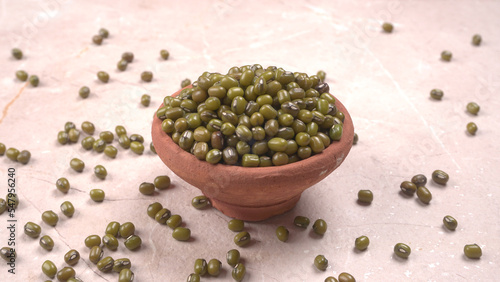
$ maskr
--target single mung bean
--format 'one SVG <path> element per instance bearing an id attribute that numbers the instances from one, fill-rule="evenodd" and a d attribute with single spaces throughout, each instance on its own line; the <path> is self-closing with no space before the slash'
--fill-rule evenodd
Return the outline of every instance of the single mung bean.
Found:
<path id="1" fill-rule="evenodd" d="M 131 236 L 127 237 L 124 243 L 125 247 L 130 250 L 134 250 L 138 248 L 142 245 L 142 239 L 137 235 L 129 235 Z"/>
<path id="2" fill-rule="evenodd" d="M 155 187 L 153 183 L 145 182 L 144 182 L 140 184 L 139 188 L 139 192 L 144 195 L 153 195 L 154 193 Z"/>
<path id="3" fill-rule="evenodd" d="M 467 111 L 470 113 L 474 115 L 477 115 L 480 109 L 480 107 L 477 103 L 473 102 L 469 102 L 466 107 Z"/>
<path id="4" fill-rule="evenodd" d="M 6 148 L 5 144 L 1 143 L 0 144 L 0 156 L 4 155 L 5 154 Z"/>
<path id="5" fill-rule="evenodd" d="M 102 140 L 104 139 L 98 138 L 100 139 L 95 140 L 93 144 L 92 143 L 92 148 L 95 152 L 102 153 L 105 149 L 107 145 L 106 146 L 106 141 Z"/>
<path id="6" fill-rule="evenodd" d="M 384 32 L 391 33 L 393 30 L 393 25 L 391 23 L 385 22 L 382 24 L 382 28 Z"/>
<path id="7" fill-rule="evenodd" d="M 134 279 L 134 274 L 130 269 L 124 268 L 126 269 L 122 269 L 119 274 L 118 282 L 132 282 Z"/>
<path id="8" fill-rule="evenodd" d="M 121 57 L 124 60 L 128 63 L 129 63 L 133 62 L 134 58 L 134 54 L 131 52 L 124 52 Z"/>
<path id="9" fill-rule="evenodd" d="M 105 179 L 107 175 L 107 171 L 105 167 L 101 165 L 96 165 L 94 168 L 94 172 L 95 176 L 102 180 L 104 180 Z"/>
<path id="10" fill-rule="evenodd" d="M 338 282 L 338 281 L 335 277 L 331 276 L 327 277 L 324 281 L 325 282 Z"/>
<path id="11" fill-rule="evenodd" d="M 317 219 L 314 223 L 312 228 L 315 233 L 319 235 L 323 235 L 326 233 L 327 229 L 327 222 L 322 219 Z"/>
<path id="12" fill-rule="evenodd" d="M 60 191 L 64 193 L 66 193 L 68 192 L 70 188 L 70 184 L 68 180 L 66 178 L 62 177 L 56 181 L 56 188 Z"/>
<path id="13" fill-rule="evenodd" d="M 149 71 L 145 71 L 141 73 L 141 80 L 145 81 L 146 82 L 151 82 L 153 78 L 153 73 Z"/>
<path id="14" fill-rule="evenodd" d="M 142 155 L 144 151 L 144 145 L 141 143 L 137 141 L 134 141 L 130 143 L 130 149 L 135 153 L 139 155 Z"/>
<path id="15" fill-rule="evenodd" d="M 481 43 L 482 39 L 481 35 L 477 34 L 475 34 L 472 38 L 472 44 L 476 46 L 479 46 Z"/>
<path id="16" fill-rule="evenodd" d="M 89 254 L 89 259 L 92 263 L 96 264 L 101 260 L 104 253 L 103 249 L 98 245 L 91 247 Z"/>
<path id="17" fill-rule="evenodd" d="M 24 226 L 24 233 L 30 237 L 35 238 L 36 238 L 40 235 L 41 231 L 41 227 L 37 224 L 32 222 L 27 222 Z"/>
<path id="18" fill-rule="evenodd" d="M 444 95 L 444 92 L 442 90 L 438 89 L 432 89 L 430 93 L 431 98 L 435 99 L 436 100 L 441 100 Z"/>
<path id="19" fill-rule="evenodd" d="M 402 192 L 406 194 L 411 196 L 416 192 L 417 188 L 417 187 L 414 182 L 408 181 L 404 181 L 400 184 L 400 188 Z"/>
<path id="20" fill-rule="evenodd" d="M 84 86 L 79 89 L 79 96 L 84 99 L 89 97 L 88 96 L 90 95 L 90 91 L 89 87 L 85 86 Z"/>
<path id="21" fill-rule="evenodd" d="M 114 259 L 111 257 L 109 256 L 102 259 L 97 263 L 97 267 L 100 271 L 104 272 L 108 272 L 111 271 L 114 265 Z"/>
<path id="22" fill-rule="evenodd" d="M 469 122 L 466 127 L 467 128 L 467 132 L 472 135 L 475 135 L 478 129 L 477 125 L 473 122 Z"/>
<path id="23" fill-rule="evenodd" d="M 356 145 L 358 141 L 359 138 L 356 132 L 354 135 L 353 141 L 353 145 Z"/>
<path id="24" fill-rule="evenodd" d="M 110 234 L 107 234 L 102 237 L 102 239 L 103 245 L 110 250 L 115 251 L 118 247 L 119 243 L 116 237 Z"/>
<path id="25" fill-rule="evenodd" d="M 190 239 L 191 232 L 190 229 L 182 227 L 177 227 L 173 230 L 172 235 L 172 237 L 177 240 L 180 241 L 186 241 Z"/>
<path id="26" fill-rule="evenodd" d="M 355 239 L 355 247 L 356 249 L 361 251 L 365 250 L 368 246 L 370 242 L 368 237 L 366 236 L 361 236 Z"/>
<path id="27" fill-rule="evenodd" d="M 94 124 L 88 121 L 84 121 L 81 126 L 82 130 L 83 131 L 87 134 L 89 135 L 93 135 L 95 131 L 95 127 Z"/>
<path id="28" fill-rule="evenodd" d="M 143 94 L 141 97 L 141 104 L 146 107 L 150 106 L 151 96 L 147 94 Z"/>
<path id="29" fill-rule="evenodd" d="M 195 274 L 199 274 L 201 276 L 205 275 L 207 272 L 207 264 L 206 260 L 201 258 L 202 259 L 196 259 L 194 265 L 194 272 Z"/>
<path id="30" fill-rule="evenodd" d="M 110 131 L 102 131 L 101 133 L 100 131 L 99 137 L 104 141 L 109 144 L 113 142 L 114 138 L 114 134 Z"/>
<path id="31" fill-rule="evenodd" d="M 93 43 L 97 45 L 101 45 L 103 40 L 103 37 L 100 35 L 94 35 L 92 38 Z"/>
<path id="32" fill-rule="evenodd" d="M 232 267 L 234 267 L 239 263 L 240 259 L 240 252 L 236 249 L 232 249 L 228 251 L 226 255 L 226 260 L 228 264 Z"/>
<path id="33" fill-rule="evenodd" d="M 302 216 L 296 216 L 294 219 L 294 225 L 303 228 L 307 228 L 310 223 L 310 219 L 306 217 Z"/>
<path id="34" fill-rule="evenodd" d="M 92 248 L 95 246 L 100 246 L 101 242 L 101 237 L 98 235 L 90 235 L 86 237 L 84 241 L 85 246 L 91 249 Z"/>
<path id="35" fill-rule="evenodd" d="M 219 275 L 222 264 L 219 260 L 215 259 L 211 259 L 208 263 L 207 267 L 207 271 L 210 276 L 217 276 Z"/>
<path id="36" fill-rule="evenodd" d="M 174 214 L 169 217 L 166 222 L 166 225 L 171 228 L 174 229 L 178 227 L 182 224 L 182 217 L 179 215 Z"/>
<path id="37" fill-rule="evenodd" d="M 131 142 L 129 138 L 126 134 L 119 136 L 118 141 L 121 147 L 125 149 L 129 149 L 131 144 Z"/>
<path id="38" fill-rule="evenodd" d="M 98 32 L 99 35 L 103 37 L 101 38 L 108 38 L 109 34 L 109 31 L 108 30 L 104 28 L 100 28 Z"/>
<path id="39" fill-rule="evenodd" d="M 162 176 L 157 176 L 154 180 L 154 185 L 157 189 L 162 190 L 169 188 L 171 183 L 169 176 L 164 175 Z"/>
<path id="40" fill-rule="evenodd" d="M 338 141 L 341 139 L 343 132 L 343 126 L 340 124 L 336 124 L 330 129 L 329 134 L 330 138 L 334 141 Z"/>
<path id="41" fill-rule="evenodd" d="M 89 194 L 91 199 L 96 202 L 102 202 L 104 200 L 105 196 L 105 192 L 101 189 L 92 189 Z"/>
<path id="42" fill-rule="evenodd" d="M 156 150 L 152 142 L 150 144 L 150 150 L 155 154 L 157 154 Z"/>
<path id="43" fill-rule="evenodd" d="M 75 211 L 75 209 L 72 203 L 68 201 L 64 201 L 60 206 L 61 211 L 64 215 L 68 217 L 72 217 Z"/>
<path id="44" fill-rule="evenodd" d="M 405 258 L 405 259 L 409 257 L 411 253 L 411 248 L 407 245 L 403 243 L 399 243 L 394 246 L 394 252 L 398 257 Z"/>
<path id="45" fill-rule="evenodd" d="M 191 203 L 194 208 L 198 209 L 202 209 L 208 206 L 210 203 L 209 199 L 206 196 L 202 195 L 201 196 L 197 196 L 192 199 Z"/>
<path id="46" fill-rule="evenodd" d="M 17 79 L 19 79 L 19 80 L 24 82 L 25 81 L 28 79 L 28 74 L 23 70 L 17 70 L 15 74 Z"/>
<path id="47" fill-rule="evenodd" d="M 242 231 L 235 235 L 234 240 L 234 242 L 237 246 L 242 247 L 246 245 L 251 242 L 251 237 L 249 233 L 246 231 Z"/>
<path id="48" fill-rule="evenodd" d="M 131 222 L 126 222 L 120 225 L 118 235 L 123 238 L 127 238 L 135 233 L 135 225 Z"/>
<path id="49" fill-rule="evenodd" d="M 0 198 L 0 215 L 4 213 L 7 209 L 7 205 L 8 206 L 6 201 L 2 198 Z"/>
<path id="50" fill-rule="evenodd" d="M 54 246 L 54 242 L 52 238 L 50 236 L 46 235 L 45 235 L 41 237 L 39 241 L 40 246 L 44 249 L 50 251 L 52 250 Z"/>
<path id="51" fill-rule="evenodd" d="M 70 162 L 70 167 L 74 170 L 78 172 L 82 172 L 84 170 L 85 164 L 83 161 L 77 158 L 72 158 Z"/>
<path id="52" fill-rule="evenodd" d="M 29 81 L 30 85 L 34 86 L 32 87 L 36 87 L 38 86 L 40 81 L 38 76 L 36 75 L 30 75 L 29 77 Z"/>
<path id="53" fill-rule="evenodd" d="M 9 262 L 12 260 L 10 259 L 15 259 L 17 256 L 14 248 L 8 247 L 2 247 L 0 250 L 0 257 L 6 261 Z"/>
<path id="54" fill-rule="evenodd" d="M 451 61 L 452 57 L 452 53 L 450 51 L 446 50 L 442 51 L 441 55 L 441 59 L 444 61 L 449 61 L 447 62 Z"/>
<path id="55" fill-rule="evenodd" d="M 170 218 L 171 214 L 171 212 L 169 209 L 163 208 L 157 212 L 155 216 L 155 220 L 159 223 L 162 224 L 166 224 L 166 221 Z"/>
<path id="56" fill-rule="evenodd" d="M 371 203 L 373 200 L 373 195 L 372 191 L 368 190 L 359 190 L 358 193 L 358 201 L 362 203 L 371 204 Z"/>
<path id="57" fill-rule="evenodd" d="M 287 228 L 283 226 L 278 226 L 276 230 L 276 235 L 279 241 L 285 242 L 287 241 L 289 236 L 289 232 Z"/>
<path id="58" fill-rule="evenodd" d="M 232 231 L 237 232 L 239 232 L 243 231 L 244 227 L 244 221 L 237 219 L 233 219 L 228 222 L 228 228 Z"/>
<path id="59" fill-rule="evenodd" d="M 415 184 L 417 187 L 424 186 L 426 185 L 427 181 L 427 179 L 425 175 L 421 174 L 416 174 L 418 175 L 413 176 L 411 180 L 411 182 Z"/>
<path id="60" fill-rule="evenodd" d="M 59 218 L 57 214 L 51 210 L 50 210 L 43 212 L 41 216 L 42 220 L 42 221 L 51 226 L 56 226 L 57 222 L 58 222 Z"/>
<path id="61" fill-rule="evenodd" d="M 65 267 L 63 268 L 57 272 L 57 276 L 58 281 L 67 281 L 71 278 L 74 278 L 76 274 L 75 270 L 71 267 Z"/>
<path id="62" fill-rule="evenodd" d="M 457 220 L 451 216 L 449 215 L 448 215 L 443 218 L 443 223 L 446 228 L 452 231 L 453 231 L 457 228 L 458 224 Z"/>
<path id="63" fill-rule="evenodd" d="M 125 71 L 128 65 L 128 62 L 126 60 L 122 59 L 123 60 L 119 60 L 117 64 L 117 69 L 121 71 Z"/>
<path id="64" fill-rule="evenodd" d="M 187 79 L 182 80 L 181 84 L 181 88 L 183 88 L 191 84 L 191 80 L 186 78 Z"/>
<path id="65" fill-rule="evenodd" d="M 78 142 L 80 135 L 80 131 L 74 128 L 73 128 L 68 131 L 68 137 L 69 141 L 74 143 Z"/>
<path id="66" fill-rule="evenodd" d="M 79 259 L 80 259 L 80 255 L 78 251 L 74 249 L 73 249 L 69 251 L 64 255 L 64 259 L 67 264 L 72 266 L 78 263 Z"/>
<path id="67" fill-rule="evenodd" d="M 112 270 L 114 272 L 121 272 L 121 270 L 126 269 L 130 269 L 131 267 L 131 263 L 130 259 L 126 258 L 122 258 L 114 260 L 114 262 Z"/>
<path id="68" fill-rule="evenodd" d="M 449 175 L 445 172 L 441 170 L 435 170 L 432 174 L 432 178 L 435 183 L 442 185 L 446 185 L 449 179 Z"/>
<path id="69" fill-rule="evenodd" d="M 99 71 L 97 74 L 97 78 L 102 82 L 106 83 L 109 81 L 109 77 L 110 78 L 108 73 L 103 71 Z"/>
<path id="70" fill-rule="evenodd" d="M 341 273 L 340 272 L 338 279 L 339 282 L 356 282 L 355 278 L 350 274 L 345 272 Z"/>
<path id="71" fill-rule="evenodd" d="M 115 128 L 115 132 L 118 137 L 122 135 L 126 135 L 127 133 L 127 131 L 125 127 L 121 125 L 117 125 Z"/>
<path id="72" fill-rule="evenodd" d="M 464 246 L 464 252 L 465 256 L 471 259 L 479 259 L 482 255 L 482 250 L 480 246 L 476 244 L 469 244 Z"/>
<path id="73" fill-rule="evenodd" d="M 112 145 L 107 145 L 104 150 L 104 154 L 109 157 L 111 158 L 115 158 L 118 152 L 118 150 Z"/>
<path id="74" fill-rule="evenodd" d="M 317 255 L 314 260 L 314 264 L 317 269 L 323 271 L 325 271 L 327 269 L 328 265 L 328 260 L 323 256 L 325 255 Z"/>
<path id="75" fill-rule="evenodd" d="M 160 56 L 165 60 L 167 60 L 169 57 L 169 52 L 167 50 L 163 49 L 161 50 L 160 51 Z"/>
<path id="76" fill-rule="evenodd" d="M 12 147 L 7 149 L 5 154 L 7 157 L 8 158 L 13 161 L 17 161 L 17 158 L 20 152 L 18 149 Z"/>
<path id="77" fill-rule="evenodd" d="M 17 48 L 13 48 L 11 51 L 11 53 L 14 58 L 19 60 L 22 59 L 23 55 L 23 53 L 21 49 Z"/>
<path id="78" fill-rule="evenodd" d="M 117 237 L 119 233 L 120 223 L 115 221 L 111 221 L 113 222 L 109 222 L 105 230 L 105 234 L 109 234 L 115 236 L 113 237 Z"/>
<path id="79" fill-rule="evenodd" d="M 195 273 L 192 273 L 188 276 L 187 281 L 188 282 L 200 282 L 201 280 L 200 275 Z"/>
<path id="80" fill-rule="evenodd" d="M 155 203 L 150 204 L 147 209 L 147 215 L 152 218 L 154 219 L 156 214 L 163 208 L 162 204 L 158 202 L 153 202 Z"/>
<path id="81" fill-rule="evenodd" d="M 419 199 L 422 203 L 429 204 L 429 203 L 432 199 L 432 195 L 430 191 L 424 186 L 421 186 L 417 188 L 417 192 L 416 192 Z"/>
<path id="82" fill-rule="evenodd" d="M 55 264 L 51 261 L 50 260 L 46 260 L 42 265 L 42 272 L 46 275 L 51 278 L 53 278 L 56 276 L 57 272 L 57 268 Z"/>
<path id="83" fill-rule="evenodd" d="M 246 269 L 244 265 L 245 264 L 239 263 L 233 268 L 232 272 L 232 276 L 235 281 L 242 281 L 244 278 L 246 273 Z"/>

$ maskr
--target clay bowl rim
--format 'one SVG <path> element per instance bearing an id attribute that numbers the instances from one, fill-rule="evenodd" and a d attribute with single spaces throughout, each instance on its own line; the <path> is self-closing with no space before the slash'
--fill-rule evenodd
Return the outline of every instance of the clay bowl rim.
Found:
<path id="1" fill-rule="evenodd" d="M 176 155 L 183 154 L 183 160 L 198 161 L 202 167 L 203 166 L 212 170 L 216 169 L 223 173 L 230 171 L 233 173 L 237 172 L 245 175 L 245 177 L 252 177 L 253 175 L 262 177 L 264 171 L 273 177 L 285 171 L 288 172 L 295 171 L 300 168 L 298 167 L 307 166 L 313 163 L 320 162 L 338 161 L 331 159 L 335 156 L 347 146 L 349 148 L 343 157 L 343 161 L 351 149 L 354 135 L 354 129 L 351 117 L 344 105 L 340 102 L 338 98 L 331 94 L 335 99 L 335 105 L 338 111 L 344 112 L 345 118 L 343 123 L 343 129 L 342 138 L 338 141 L 331 141 L 331 144 L 320 153 L 296 162 L 280 166 L 258 167 L 245 167 L 237 165 L 227 165 L 222 163 L 212 164 L 205 161 L 197 159 L 194 155 L 184 150 L 174 142 L 170 136 L 162 130 L 158 130 L 162 136 L 161 140 L 172 150 L 171 153 Z M 153 125 L 161 127 L 162 120 L 157 117 L 155 110 Z M 192 87 L 189 85 L 170 95 L 173 97 L 177 96 L 183 89 Z M 335 170 L 341 164 L 335 166 L 334 170 Z M 163 102 L 158 109 L 164 106 Z M 344 128 L 345 124 L 350 125 L 346 128 Z"/>

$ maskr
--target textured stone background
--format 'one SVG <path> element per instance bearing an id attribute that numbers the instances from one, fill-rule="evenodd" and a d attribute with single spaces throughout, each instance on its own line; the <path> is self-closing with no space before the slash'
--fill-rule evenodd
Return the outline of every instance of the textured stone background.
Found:
<path id="1" fill-rule="evenodd" d="M 231 66 L 257 63 L 315 74 L 320 69 L 326 71 L 331 91 L 348 107 L 360 139 L 342 166 L 324 180 L 305 192 L 294 210 L 260 223 L 246 224 L 253 239 L 251 246 L 240 248 L 247 270 L 245 281 L 322 281 L 328 276 L 348 271 L 361 281 L 493 281 L 500 275 L 500 206 L 498 189 L 500 160 L 498 145 L 500 72 L 499 1 L 123 1 L 118 2 L 55 0 L 29 1 L 2 1 L 0 6 L 0 141 L 8 146 L 31 150 L 33 160 L 26 166 L 0 156 L 0 196 L 7 193 L 7 168 L 15 167 L 21 204 L 16 213 L 18 258 L 14 277 L 3 262 L 0 267 L 0 281 L 44 281 L 40 266 L 48 258 L 60 268 L 64 266 L 63 255 L 71 248 L 77 249 L 83 258 L 75 267 L 78 276 L 85 281 L 117 281 L 117 273 L 103 274 L 90 262 L 83 241 L 88 234 L 103 234 L 108 221 L 132 221 L 143 240 L 141 251 L 126 251 L 121 238 L 119 251 L 104 253 L 115 258 L 130 257 L 137 281 L 183 281 L 192 271 L 192 264 L 196 258 L 225 260 L 225 253 L 235 246 L 232 240 L 234 233 L 227 229 L 228 218 L 216 210 L 197 211 L 190 206 L 190 200 L 200 192 L 177 177 L 148 149 L 142 157 L 121 149 L 114 161 L 98 153 L 84 151 L 79 144 L 60 146 L 55 139 L 67 120 L 77 124 L 90 119 L 99 132 L 124 124 L 129 133 L 141 133 L 149 146 L 151 117 L 165 96 L 179 89 L 181 80 L 187 77 L 194 81 L 204 70 L 226 72 Z M 434 197 L 430 205 L 421 205 L 416 198 L 401 197 L 398 184 L 420 172 L 430 177 L 435 168 L 447 171 L 451 179 L 446 187 L 427 184 Z M 146 216 L 146 206 L 157 200 L 174 213 L 181 215 L 193 234 L 193 243 L 175 242 L 169 228 L 160 225 Z M 173 188 L 148 198 L 138 192 L 138 185 L 161 174 L 172 176 Z M 38 240 L 23 235 L 22 226 L 28 221 L 34 221 L 57 242 L 54 251 L 48 252 L 39 247 Z M 295 215 L 305 215 L 311 219 L 324 218 L 330 225 L 322 239 L 293 226 Z M 16 80 L 14 74 L 19 68 L 41 77 L 40 87 L 34 88 Z M 469 260 L 463 256 L 463 245 L 476 242 L 484 249 L 481 260 Z M 133 51 L 136 58 L 124 73 L 116 70 L 116 63 L 124 51 Z M 411 257 L 404 261 L 393 256 L 392 249 L 397 242 L 407 243 L 412 249 Z M 360 206 L 355 201 L 359 189 L 371 189 L 376 196 L 371 206 Z M 40 214 L 46 210 L 55 210 L 61 217 L 55 229 L 41 222 Z M 366 252 L 353 251 L 354 239 L 362 235 L 370 236 L 371 244 Z M 73 188 L 65 196 L 55 189 L 54 181 L 63 176 L 69 179 Z M 97 205 L 88 198 L 88 191 L 93 188 L 105 189 L 107 200 Z M 331 263 L 325 272 L 318 272 L 312 264 L 316 254 L 324 254 Z M 278 225 L 286 225 L 291 233 L 288 243 L 279 243 L 273 232 Z M 65 218 L 58 209 L 64 200 L 72 201 L 77 210 L 72 219 Z M 92 45 L 91 38 L 103 26 L 112 34 L 101 46 Z M 449 214 L 460 222 L 456 232 L 449 232 L 442 227 L 442 217 Z M 69 159 L 79 157 L 86 162 L 86 171 L 77 174 L 69 169 Z M 9 235 L 6 229 L 8 216 L 5 212 L 0 218 L 0 246 L 5 246 Z M 105 165 L 109 174 L 105 182 L 96 179 L 91 170 L 97 164 Z M 466 113 L 465 104 L 474 100 L 482 107 L 478 117 Z M 225 264 L 219 278 L 202 278 L 213 281 L 232 281 L 229 265 Z M 446 93 L 442 101 L 430 100 L 429 90 L 439 87 Z M 93 93 L 86 101 L 78 98 L 78 88 L 87 84 Z M 26 56 L 20 62 L 9 56 L 12 47 L 20 47 Z M 96 74 L 100 69 L 109 72 L 111 79 L 106 85 L 97 81 Z M 151 69 L 155 77 L 152 83 L 140 82 L 140 72 Z M 466 135 L 465 126 L 472 120 L 480 127 L 476 136 Z M 438 58 L 444 48 L 453 51 L 453 60 L 447 64 Z M 383 21 L 395 23 L 393 34 L 382 33 L 380 25 Z M 151 107 L 146 108 L 138 104 L 143 93 L 152 95 Z M 474 33 L 483 35 L 483 44 L 476 48 L 469 43 Z M 159 49 L 170 50 L 171 57 L 167 62 L 159 59 Z"/>

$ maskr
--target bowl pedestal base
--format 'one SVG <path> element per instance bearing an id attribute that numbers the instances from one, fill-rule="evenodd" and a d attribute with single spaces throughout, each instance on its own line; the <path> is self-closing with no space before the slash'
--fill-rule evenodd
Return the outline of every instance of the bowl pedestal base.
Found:
<path id="1" fill-rule="evenodd" d="M 261 221 L 266 219 L 272 216 L 282 214 L 290 210 L 295 207 L 301 196 L 301 194 L 299 194 L 283 202 L 274 205 L 268 206 L 262 206 L 250 207 L 235 205 L 228 203 L 223 202 L 216 199 L 210 199 L 212 206 L 220 211 L 224 214 L 230 217 L 246 221 Z"/>

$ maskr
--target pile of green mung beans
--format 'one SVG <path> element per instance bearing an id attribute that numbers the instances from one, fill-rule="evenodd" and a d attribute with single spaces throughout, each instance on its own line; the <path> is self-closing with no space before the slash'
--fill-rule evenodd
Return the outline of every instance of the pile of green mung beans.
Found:
<path id="1" fill-rule="evenodd" d="M 193 84 L 193 88 L 184 88 L 177 97 L 166 96 L 163 105 L 157 112 L 157 117 L 162 120 L 162 129 L 184 150 L 190 152 L 197 158 L 213 164 L 221 163 L 249 167 L 283 165 L 301 160 L 320 153 L 332 143 L 340 140 L 343 129 L 344 114 L 336 109 L 334 97 L 329 92 L 329 85 L 323 82 L 318 75 L 309 76 L 303 73 L 286 71 L 282 68 L 272 67 L 265 69 L 259 64 L 231 68 L 226 75 L 205 72 Z"/>

